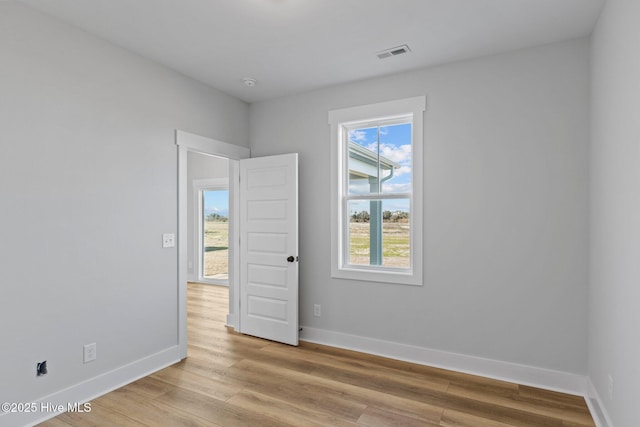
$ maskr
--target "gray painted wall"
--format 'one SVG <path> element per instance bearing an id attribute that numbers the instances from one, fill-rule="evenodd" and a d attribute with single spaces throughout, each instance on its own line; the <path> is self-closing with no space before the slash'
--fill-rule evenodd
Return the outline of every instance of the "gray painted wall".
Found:
<path id="1" fill-rule="evenodd" d="M 0 154 L 0 284 L 0 323 L 3 327 L 0 357 L 0 401 L 28 402 L 177 345 L 177 249 L 161 249 L 161 233 L 177 231 L 177 151 L 173 134 L 176 128 L 245 146 L 249 143 L 247 104 L 13 2 L 0 2 L 0 128 L 2 132 L 2 150 Z M 82 361 L 83 344 L 97 342 L 97 361 L 84 365 Z M 35 376 L 35 363 L 47 359 L 50 373 L 41 379 Z"/>
<path id="2" fill-rule="evenodd" d="M 608 0 L 592 38 L 591 161 L 591 234 L 589 328 L 589 375 L 598 392 L 614 425 L 618 427 L 638 426 L 640 420 L 640 342 L 637 328 L 640 324 L 640 211 L 640 118 L 640 27 L 637 20 L 640 15 L 640 1 Z M 613 400 L 609 396 L 608 375 L 614 379 Z"/>
<path id="3" fill-rule="evenodd" d="M 581 374 L 587 371 L 587 162 L 589 41 L 578 40 L 325 89 L 251 106 L 13 2 L 0 2 L 0 128 L 3 134 L 0 162 L 0 201 L 3 221 L 0 225 L 0 323 L 4 325 L 0 358 L 0 401 L 30 401 L 94 377 L 177 344 L 176 251 L 159 247 L 161 233 L 176 231 L 176 150 L 173 131 L 177 128 L 248 147 L 250 131 L 254 155 L 300 152 L 301 324 L 317 328 Z M 640 416 L 632 402 L 639 399 L 637 362 L 640 350 L 634 334 L 638 319 L 638 268 L 632 255 L 638 253 L 637 148 L 632 139 L 638 132 L 638 28 L 632 24 L 640 6 L 630 1 L 609 0 L 594 37 L 592 66 L 592 236 L 589 336 L 589 373 L 617 426 L 632 425 Z M 328 110 L 422 94 L 427 94 L 425 142 L 425 285 L 414 287 L 334 280 L 329 277 L 329 184 L 321 178 L 330 170 Z M 98 343 L 98 361 L 82 365 L 82 344 Z M 51 373 L 36 380 L 35 362 L 48 359 Z M 627 397 L 606 401 L 608 374 L 615 377 L 615 396 Z M 313 318 L 313 303 L 323 304 L 323 318 Z"/>
<path id="4" fill-rule="evenodd" d="M 300 316 L 304 326 L 585 375 L 587 366 L 588 97 L 589 43 L 583 39 L 330 88 L 250 105 L 252 156 L 300 152 Z M 330 278 L 330 191 L 328 174 L 331 168 L 328 110 L 414 96 L 426 94 L 425 140 L 425 279 L 422 287 L 339 280 Z M 322 318 L 312 317 L 314 303 L 322 304 Z"/>

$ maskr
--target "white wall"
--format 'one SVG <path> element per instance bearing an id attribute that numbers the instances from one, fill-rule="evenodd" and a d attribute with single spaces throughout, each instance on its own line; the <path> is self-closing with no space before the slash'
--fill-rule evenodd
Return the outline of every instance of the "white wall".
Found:
<path id="1" fill-rule="evenodd" d="M 177 250 L 161 248 L 161 233 L 177 231 L 177 151 L 173 134 L 176 128 L 248 147 L 248 105 L 240 101 L 13 2 L 0 2 L 0 127 L 2 134 L 0 161 L 0 284 L 0 323 L 3 327 L 0 357 L 0 401 L 29 402 L 174 347 L 177 343 Z M 82 363 L 82 344 L 97 342 L 97 361 L 86 365 Z M 47 359 L 50 374 L 39 379 L 35 375 L 36 362 Z M 4 416 L 0 416 L 0 423 L 12 423 Z"/>
<path id="2" fill-rule="evenodd" d="M 640 27 L 637 20 L 640 15 L 640 2 L 633 0 L 608 0 L 592 37 L 591 164 L 591 239 L 589 313 L 589 375 L 613 424 L 617 427 L 636 427 L 640 421 L 640 342 L 638 332 L 640 321 L 640 101 Z M 608 375 L 614 379 L 613 400 L 609 396 Z"/>
<path id="3" fill-rule="evenodd" d="M 251 105 L 251 148 L 253 156 L 300 152 L 300 301 L 301 325 L 313 328 L 583 375 L 587 368 L 587 350 L 588 106 L 588 40 L 583 39 L 345 85 Z M 327 114 L 328 110 L 413 96 L 427 95 L 425 122 L 425 286 L 417 287 L 331 279 L 330 275 L 330 223 L 329 198 L 330 142 Z M 322 304 L 322 318 L 313 317 L 313 303 Z"/>
<path id="4" fill-rule="evenodd" d="M 206 179 L 229 179 L 229 159 L 205 155 L 193 152 L 188 152 L 187 169 L 188 174 L 187 178 L 189 190 L 187 199 L 188 203 L 188 260 L 189 264 L 188 271 L 188 280 L 193 281 L 198 281 L 198 254 L 197 250 L 198 240 L 198 223 L 196 222 L 197 206 L 197 191 L 194 187 L 194 181 Z"/>

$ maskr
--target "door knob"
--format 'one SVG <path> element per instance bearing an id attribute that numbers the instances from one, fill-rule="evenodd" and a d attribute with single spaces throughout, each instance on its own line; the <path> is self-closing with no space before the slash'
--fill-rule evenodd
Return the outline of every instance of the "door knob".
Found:
<path id="1" fill-rule="evenodd" d="M 287 259 L 287 261 L 291 263 L 294 262 L 295 259 L 294 256 L 289 256 Z"/>

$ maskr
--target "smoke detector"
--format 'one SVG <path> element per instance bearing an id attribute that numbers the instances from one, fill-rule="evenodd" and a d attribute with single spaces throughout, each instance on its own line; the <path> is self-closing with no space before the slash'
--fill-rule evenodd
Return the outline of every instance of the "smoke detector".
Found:
<path id="1" fill-rule="evenodd" d="M 410 47 L 409 49 L 408 45 L 404 44 L 404 45 L 399 46 L 388 49 L 381 51 L 376 54 L 379 59 L 383 59 L 388 58 L 394 56 L 405 54 L 411 52 Z"/>
<path id="2" fill-rule="evenodd" d="M 256 81 L 257 82 L 255 78 L 248 77 L 244 77 L 243 80 L 244 84 L 249 87 L 253 87 L 256 85 Z"/>

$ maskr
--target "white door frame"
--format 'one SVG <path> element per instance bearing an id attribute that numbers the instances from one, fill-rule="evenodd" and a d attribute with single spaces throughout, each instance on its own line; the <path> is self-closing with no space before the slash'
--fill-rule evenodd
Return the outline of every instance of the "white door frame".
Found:
<path id="1" fill-rule="evenodd" d="M 179 130 L 175 132 L 175 142 L 178 147 L 178 234 L 177 238 L 178 246 L 178 275 L 177 279 L 178 301 L 178 345 L 180 358 L 185 358 L 187 354 L 187 291 L 188 269 L 188 232 L 187 228 L 188 220 L 188 206 L 187 195 L 190 190 L 187 175 L 187 161 L 188 151 L 208 155 L 213 155 L 229 159 L 229 176 L 230 208 L 234 212 L 238 212 L 239 202 L 236 196 L 237 192 L 239 171 L 238 160 L 250 157 L 250 150 L 245 147 L 234 145 Z M 239 265 L 238 258 L 239 252 L 236 247 L 239 237 L 238 222 L 230 214 L 229 249 L 229 313 L 227 317 L 227 325 L 236 328 L 239 309 L 239 299 L 238 295 L 239 279 Z"/>

